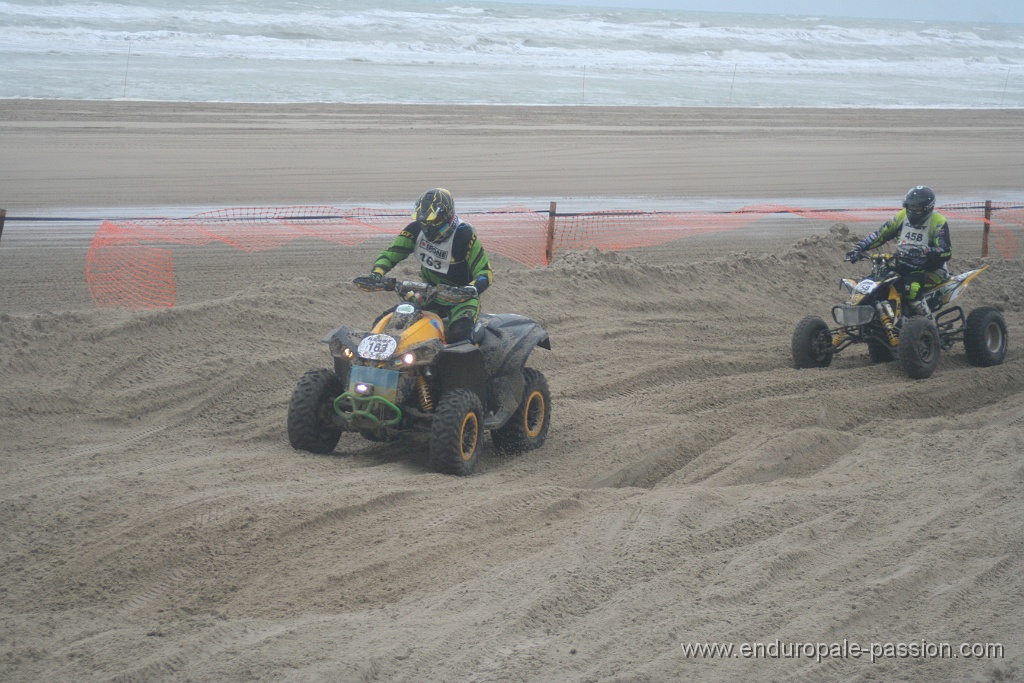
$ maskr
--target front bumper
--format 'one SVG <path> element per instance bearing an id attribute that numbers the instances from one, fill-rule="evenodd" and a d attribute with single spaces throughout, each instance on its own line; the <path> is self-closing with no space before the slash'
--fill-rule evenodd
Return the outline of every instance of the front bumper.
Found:
<path id="1" fill-rule="evenodd" d="M 402 420 L 402 411 L 397 404 L 398 398 L 399 371 L 357 365 L 351 368 L 347 390 L 335 399 L 333 406 L 335 411 L 346 424 L 353 429 L 379 431 L 387 427 L 394 427 Z"/>
<path id="2" fill-rule="evenodd" d="M 860 326 L 869 323 L 874 319 L 875 314 L 874 307 L 867 305 L 839 305 L 832 308 L 832 316 L 836 323 L 844 327 L 851 327 Z"/>

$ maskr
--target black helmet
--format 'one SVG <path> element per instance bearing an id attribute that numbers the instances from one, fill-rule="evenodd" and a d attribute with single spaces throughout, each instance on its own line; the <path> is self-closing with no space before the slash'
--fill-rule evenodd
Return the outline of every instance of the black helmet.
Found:
<path id="1" fill-rule="evenodd" d="M 909 190 L 906 194 L 902 205 L 907 213 L 907 217 L 912 225 L 922 225 L 931 213 L 935 206 L 936 196 L 932 189 L 926 186 L 918 186 Z"/>
<path id="2" fill-rule="evenodd" d="M 454 210 L 454 201 L 450 192 L 442 188 L 434 188 L 426 192 L 419 198 L 412 214 L 412 220 L 419 222 L 422 227 L 422 233 L 430 242 L 434 242 L 445 239 L 454 224 L 455 215 Z"/>

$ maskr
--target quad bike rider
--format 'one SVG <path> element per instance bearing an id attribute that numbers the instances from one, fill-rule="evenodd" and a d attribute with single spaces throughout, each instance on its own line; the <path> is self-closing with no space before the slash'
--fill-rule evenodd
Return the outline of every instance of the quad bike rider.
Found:
<path id="1" fill-rule="evenodd" d="M 977 366 L 990 366 L 1002 363 L 1007 347 L 1006 325 L 1001 312 L 991 307 L 976 308 L 966 318 L 960 306 L 948 307 L 987 266 L 950 277 L 945 266 L 951 251 L 946 220 L 934 211 L 934 192 L 920 185 L 908 191 L 902 210 L 879 230 L 863 240 L 845 256 L 847 261 L 856 262 L 862 258 L 871 258 L 872 272 L 860 281 L 844 278 L 840 282 L 849 292 L 848 304 L 833 307 L 832 315 L 838 327 L 832 329 L 818 316 L 807 316 L 797 324 L 792 337 L 792 356 L 796 368 L 827 367 L 834 355 L 856 343 L 866 343 L 872 362 L 884 362 L 898 359 L 907 375 L 915 379 L 927 378 L 935 371 L 942 350 L 948 350 L 958 341 L 963 341 L 968 362 Z M 902 238 L 895 254 L 876 253 L 865 257 L 863 252 L 881 245 L 899 234 Z"/>
<path id="2" fill-rule="evenodd" d="M 477 463 L 485 430 L 490 430 L 493 445 L 501 453 L 518 453 L 542 447 L 549 429 L 551 406 L 550 393 L 545 375 L 525 365 L 534 347 L 551 348 L 547 332 L 537 322 L 517 314 L 479 314 L 479 288 L 472 284 L 447 284 L 433 267 L 428 282 L 401 281 L 378 273 L 354 281 L 359 290 L 370 292 L 389 291 L 397 294 L 401 302 L 378 318 L 369 332 L 342 325 L 324 338 L 334 359 L 334 368 L 310 370 L 299 381 L 290 400 L 287 425 L 292 447 L 317 453 L 332 453 L 344 431 L 356 431 L 371 441 L 389 441 L 404 436 L 427 438 L 432 464 L 438 471 L 460 475 L 472 474 Z M 411 237 L 399 237 L 374 265 L 377 271 L 390 250 L 417 250 Z M 440 214 L 420 200 L 414 214 L 428 220 Z M 430 233 L 446 242 L 451 255 L 452 237 L 439 230 Z M 469 239 L 467 253 L 475 255 L 479 266 L 483 249 L 474 250 Z M 446 314 L 470 323 L 462 331 Z M 484 255 L 482 261 L 487 272 L 475 274 L 476 281 L 491 274 Z M 448 272 L 475 273 L 468 268 L 449 268 Z"/>
<path id="3" fill-rule="evenodd" d="M 379 282 L 392 268 L 412 255 L 420 267 L 423 281 L 435 285 L 443 284 L 454 287 L 473 285 L 481 295 L 493 281 L 493 274 L 487 255 L 472 225 L 460 219 L 455 213 L 453 197 L 447 189 L 435 188 L 425 192 L 418 200 L 411 215 L 412 220 L 388 248 L 382 251 L 373 265 L 370 277 Z M 439 297 L 429 305 L 429 310 L 447 319 L 446 340 L 451 343 L 467 339 L 480 311 L 480 302 L 477 296 L 461 302 L 452 302 Z"/>
<path id="4" fill-rule="evenodd" d="M 903 277 L 904 301 L 916 315 L 929 315 L 930 311 L 921 297 L 927 290 L 932 289 L 947 279 L 948 275 L 945 265 L 952 255 L 952 249 L 948 224 L 944 216 L 934 210 L 936 198 L 934 191 L 926 186 L 917 186 L 907 191 L 902 205 L 903 209 L 876 231 L 867 236 L 846 254 L 846 260 L 853 264 L 863 257 L 865 251 L 875 249 L 898 237 L 898 259 L 896 269 Z"/>

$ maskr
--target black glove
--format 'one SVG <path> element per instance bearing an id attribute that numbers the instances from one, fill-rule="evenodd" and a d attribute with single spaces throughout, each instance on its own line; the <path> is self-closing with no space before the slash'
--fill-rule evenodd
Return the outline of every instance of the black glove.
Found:
<path id="1" fill-rule="evenodd" d="M 896 252 L 896 271 L 904 274 L 918 270 L 922 270 L 928 262 L 928 257 L 925 252 L 921 247 L 909 247 L 911 248 Z"/>
<path id="2" fill-rule="evenodd" d="M 851 263 L 855 263 L 864 257 L 863 252 L 858 248 L 854 248 L 848 252 L 845 256 L 845 260 Z"/>
<path id="3" fill-rule="evenodd" d="M 385 288 L 386 282 L 386 278 L 378 272 L 374 272 L 367 276 L 360 276 L 355 278 L 353 282 L 357 287 L 363 291 L 370 292 L 375 292 L 380 291 Z"/>
<path id="4" fill-rule="evenodd" d="M 923 269 L 927 262 L 927 256 L 924 250 L 918 247 L 913 247 L 896 253 L 898 263 L 905 271 L 919 270 Z"/>
<path id="5" fill-rule="evenodd" d="M 476 279 L 472 285 L 476 287 L 478 294 L 482 294 L 484 290 L 486 290 L 490 283 L 489 278 L 485 275 L 479 275 Z"/>
<path id="6" fill-rule="evenodd" d="M 475 286 L 470 285 L 459 287 L 450 287 L 439 290 L 435 300 L 442 305 L 447 306 L 453 306 L 478 296 L 478 291 Z"/>

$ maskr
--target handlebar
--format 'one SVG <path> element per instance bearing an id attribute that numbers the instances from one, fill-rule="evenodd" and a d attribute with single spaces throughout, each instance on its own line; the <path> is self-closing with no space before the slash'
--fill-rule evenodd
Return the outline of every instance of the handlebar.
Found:
<path id="1" fill-rule="evenodd" d="M 395 278 L 384 277 L 378 280 L 368 276 L 359 276 L 352 281 L 360 290 L 369 292 L 382 291 L 395 291 L 403 300 L 407 294 L 416 294 L 421 296 L 423 304 L 441 298 L 447 303 L 462 303 L 480 295 L 475 286 L 471 285 L 459 287 L 441 284 L 435 285 L 429 283 L 413 281 L 402 281 Z"/>
<path id="2" fill-rule="evenodd" d="M 844 260 L 847 262 L 854 263 L 859 260 L 865 259 L 877 263 L 883 263 L 898 259 L 899 255 L 898 253 L 875 253 L 871 254 L 862 254 L 854 259 L 848 254 Z"/>
<path id="3" fill-rule="evenodd" d="M 919 247 L 913 246 L 900 251 L 885 253 L 878 253 L 864 254 L 859 258 L 869 259 L 876 262 L 885 262 L 900 259 L 901 256 L 920 256 L 924 251 Z M 849 261 L 848 257 L 846 260 Z"/>

